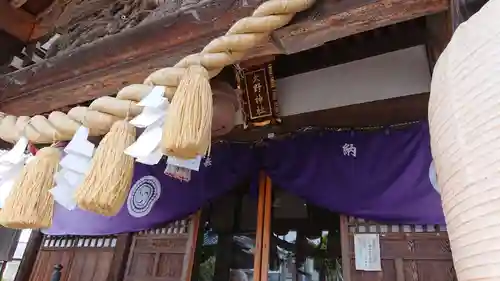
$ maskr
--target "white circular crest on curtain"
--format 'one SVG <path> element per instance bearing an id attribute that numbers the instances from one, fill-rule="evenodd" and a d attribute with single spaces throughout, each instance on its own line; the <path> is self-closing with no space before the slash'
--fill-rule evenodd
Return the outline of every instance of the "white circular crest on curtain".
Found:
<path id="1" fill-rule="evenodd" d="M 149 175 L 141 178 L 135 182 L 131 188 L 127 201 L 127 206 L 129 214 L 134 217 L 138 218 L 146 216 L 149 213 L 156 202 L 160 198 L 161 190 L 161 185 L 158 179 L 153 176 Z"/>
<path id="2" fill-rule="evenodd" d="M 434 161 L 431 161 L 431 163 L 429 169 L 429 179 L 431 184 L 435 190 L 439 193 L 440 193 L 439 187 L 437 181 L 437 176 L 435 168 Z"/>

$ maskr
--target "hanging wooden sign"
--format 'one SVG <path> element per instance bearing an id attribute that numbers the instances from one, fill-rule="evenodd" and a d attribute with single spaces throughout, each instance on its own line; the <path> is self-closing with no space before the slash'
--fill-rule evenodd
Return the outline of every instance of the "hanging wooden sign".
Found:
<path id="1" fill-rule="evenodd" d="M 256 65 L 247 66 L 243 65 L 236 69 L 236 78 L 238 86 L 241 92 L 241 104 L 244 121 L 244 128 L 261 127 L 281 123 L 279 112 L 279 107 L 276 95 L 276 83 L 273 72 L 272 61 L 267 61 L 264 63 L 260 63 Z"/>

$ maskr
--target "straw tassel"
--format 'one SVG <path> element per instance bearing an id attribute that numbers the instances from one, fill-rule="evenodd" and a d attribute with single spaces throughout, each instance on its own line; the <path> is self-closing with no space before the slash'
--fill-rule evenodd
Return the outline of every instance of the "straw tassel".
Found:
<path id="1" fill-rule="evenodd" d="M 118 213 L 125 201 L 128 195 L 133 175 L 134 159 L 123 151 L 135 141 L 136 129 L 125 120 L 121 120 L 114 123 L 109 132 L 101 141 L 92 159 L 90 168 L 83 182 L 78 188 L 75 194 L 75 198 L 79 208 L 107 216 L 113 216 Z"/>
<path id="2" fill-rule="evenodd" d="M 201 66 L 190 66 L 181 80 L 167 113 L 163 131 L 162 144 L 163 152 L 169 156 L 173 156 L 184 159 L 190 159 L 194 158 L 198 155 L 205 155 L 209 152 L 211 143 L 211 128 L 213 112 L 213 99 L 207 70 Z"/>
<path id="3" fill-rule="evenodd" d="M 59 162 L 62 154 L 58 148 L 52 147 L 46 147 L 39 150 L 34 159 L 27 164 L 23 169 L 20 175 L 18 176 L 11 192 L 7 198 L 4 207 L 0 213 L 0 224 L 10 228 L 22 229 L 27 228 L 33 229 L 50 227 L 52 223 L 54 201 L 49 191 L 54 185 L 53 177 L 58 168 Z"/>

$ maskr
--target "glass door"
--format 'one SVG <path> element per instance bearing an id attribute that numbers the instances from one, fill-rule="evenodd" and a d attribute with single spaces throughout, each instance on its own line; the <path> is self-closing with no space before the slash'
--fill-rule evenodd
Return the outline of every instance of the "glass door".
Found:
<path id="1" fill-rule="evenodd" d="M 343 281 L 342 275 L 340 216 L 332 212 L 310 204 L 304 200 L 272 184 L 268 178 L 266 183 L 265 217 L 264 215 L 263 230 L 261 280 L 270 281 Z"/>
<path id="2" fill-rule="evenodd" d="M 308 204 L 303 200 L 277 187 L 273 187 L 270 178 L 261 173 L 257 190 L 251 189 L 249 184 L 245 184 L 223 197 L 216 200 L 203 210 L 192 277 L 191 281 L 342 281 L 341 266 L 341 255 L 339 223 L 339 215 Z"/>
<path id="3" fill-rule="evenodd" d="M 215 200 L 203 209 L 201 219 L 194 264 L 191 280 L 196 281 L 247 281 L 260 280 L 259 271 L 255 267 L 261 255 L 262 231 L 260 224 L 264 220 L 260 217 L 262 212 L 261 193 L 261 185 L 257 190 L 251 188 L 249 182 L 239 186 L 229 193 Z"/>

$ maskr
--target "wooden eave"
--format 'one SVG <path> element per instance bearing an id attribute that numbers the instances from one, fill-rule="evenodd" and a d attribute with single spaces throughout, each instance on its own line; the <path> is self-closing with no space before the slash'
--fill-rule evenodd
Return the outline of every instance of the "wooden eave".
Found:
<path id="1" fill-rule="evenodd" d="M 0 77 L 0 111 L 18 115 L 32 115 L 50 111 L 70 105 L 87 101 L 106 95 L 112 95 L 125 85 L 141 82 L 150 73 L 158 68 L 173 65 L 184 56 L 198 51 L 212 39 L 222 34 L 237 20 L 249 15 L 263 0 L 249 1 L 249 6 L 238 6 L 227 10 L 230 5 L 229 0 L 213 0 L 214 4 L 197 11 L 200 20 L 195 19 L 191 13 L 161 18 L 157 20 L 83 46 L 74 51 L 57 56 L 18 71 Z M 327 42 L 358 33 L 432 14 L 447 10 L 449 6 L 448 0 L 318 0 L 317 4 L 311 9 L 297 16 L 291 24 L 275 32 L 270 40 L 252 51 L 248 57 L 255 57 L 273 54 L 290 54 L 320 46 Z"/>
<path id="2" fill-rule="evenodd" d="M 13 7 L 8 0 L 0 0 L 0 30 L 2 30 L 13 36 L 24 43 L 32 42 L 44 36 L 51 30 L 54 25 L 63 23 L 65 18 L 66 18 L 64 13 L 61 12 L 67 7 L 69 9 L 72 5 L 72 1 L 63 2 L 59 2 L 52 0 L 36 0 L 24 1 L 25 3 L 19 7 Z"/>

